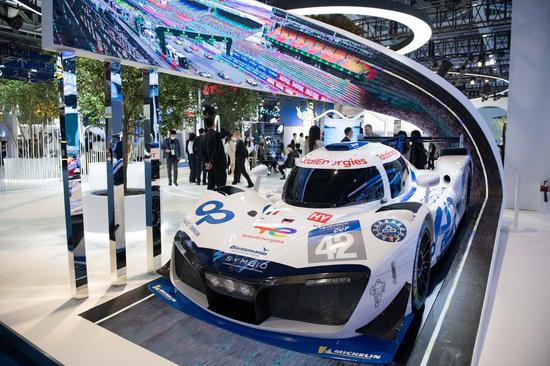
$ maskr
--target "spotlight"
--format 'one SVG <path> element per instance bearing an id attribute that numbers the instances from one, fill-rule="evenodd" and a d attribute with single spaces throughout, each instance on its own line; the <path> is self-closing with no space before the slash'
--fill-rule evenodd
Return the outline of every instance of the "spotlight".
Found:
<path id="1" fill-rule="evenodd" d="M 469 82 L 470 85 L 474 85 L 475 83 L 475 79 L 473 78 L 471 78 Z"/>
<path id="2" fill-rule="evenodd" d="M 483 54 L 480 54 L 477 62 L 477 67 L 481 67 L 484 66 L 485 62 L 485 58 Z"/>

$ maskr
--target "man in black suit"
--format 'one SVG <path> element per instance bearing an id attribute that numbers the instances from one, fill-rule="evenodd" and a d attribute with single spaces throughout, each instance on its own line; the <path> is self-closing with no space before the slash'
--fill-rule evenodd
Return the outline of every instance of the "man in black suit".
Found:
<path id="1" fill-rule="evenodd" d="M 203 151 L 202 151 L 208 178 L 208 189 L 213 190 L 214 188 L 221 187 L 226 185 L 227 174 L 226 170 L 227 162 L 221 134 L 214 129 L 215 126 L 213 117 L 209 116 L 205 118 L 205 124 L 207 131 L 203 141 Z"/>
<path id="2" fill-rule="evenodd" d="M 245 163 L 248 156 L 248 151 L 244 143 L 240 137 L 240 135 L 238 132 L 234 135 L 237 140 L 235 152 L 235 169 L 234 176 L 233 185 L 240 183 L 240 178 L 242 173 L 248 184 L 247 188 L 252 188 L 254 186 L 250 177 L 246 170 Z"/>
<path id="3" fill-rule="evenodd" d="M 343 142 L 349 142 L 353 141 L 351 139 L 353 136 L 353 131 L 351 127 L 347 127 L 344 132 L 345 133 L 345 137 L 340 141 Z"/>
<path id="4" fill-rule="evenodd" d="M 206 185 L 206 179 L 205 162 L 203 156 L 204 145 L 205 131 L 202 127 L 199 130 L 199 135 L 195 140 L 193 146 L 193 153 L 195 157 L 195 181 L 197 185 L 201 185 L 201 173 L 202 177 L 203 185 Z"/>

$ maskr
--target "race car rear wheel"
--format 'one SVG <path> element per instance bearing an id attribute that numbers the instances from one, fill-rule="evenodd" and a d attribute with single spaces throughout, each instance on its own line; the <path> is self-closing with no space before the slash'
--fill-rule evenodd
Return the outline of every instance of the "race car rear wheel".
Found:
<path id="1" fill-rule="evenodd" d="M 432 239 L 429 227 L 428 226 L 428 220 L 423 225 L 417 246 L 415 258 L 412 282 L 412 306 L 414 312 L 419 312 L 423 307 L 428 293 L 429 285 L 431 262 L 431 249 Z"/>

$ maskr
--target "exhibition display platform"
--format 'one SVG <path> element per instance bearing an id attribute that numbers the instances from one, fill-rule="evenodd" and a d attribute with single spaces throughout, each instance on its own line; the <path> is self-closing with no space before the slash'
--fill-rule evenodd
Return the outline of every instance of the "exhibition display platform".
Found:
<path id="1" fill-rule="evenodd" d="M 0 223 L 3 243 L 13 243 L 2 248 L 0 274 L 5 284 L 1 293 L 0 320 L 62 364 L 90 365 L 119 362 L 137 365 L 190 364 L 217 364 L 221 358 L 234 365 L 261 364 L 260 360 L 272 360 L 277 364 L 336 364 L 336 362 L 277 348 L 230 333 L 194 319 L 162 302 L 147 289 L 147 284 L 157 280 L 161 275 L 146 273 L 140 232 L 128 236 L 128 282 L 126 286 L 112 286 L 109 278 L 106 239 L 97 234 L 86 234 L 90 271 L 89 296 L 86 300 L 68 299 L 69 290 L 64 237 L 61 189 L 51 189 L 2 193 L 1 209 L 4 214 Z M 493 274 L 495 280 L 501 279 L 493 290 L 495 299 L 489 310 L 491 322 L 485 335 L 477 345 L 481 347 L 480 365 L 492 365 L 494 360 L 502 360 L 502 364 L 514 364 L 513 350 L 525 347 L 544 358 L 546 333 L 543 301 L 532 303 L 524 293 L 530 288 L 543 288 L 548 279 L 540 261 L 545 257 L 542 253 L 550 250 L 545 243 L 549 233 L 543 214 L 521 213 L 519 230 L 511 231 L 512 211 L 505 211 L 499 254 Z M 446 257 L 435 270 L 434 283 L 421 324 L 412 325 L 397 355 L 396 362 L 403 363 L 417 356 L 412 345 L 415 336 L 417 345 L 431 340 L 430 326 L 437 327 L 441 309 L 445 307 L 444 299 L 455 282 L 453 274 L 468 241 L 474 220 L 470 212 Z M 203 187 L 183 183 L 163 190 L 163 261 L 168 262 L 172 238 L 184 211 L 190 207 L 203 191 Z M 461 351 L 451 344 L 444 348 L 432 349 L 433 354 L 439 350 L 438 364 L 449 358 L 457 359 Z M 454 324 L 453 332 L 464 333 L 471 318 L 463 313 L 460 322 Z M 279 177 L 266 177 L 262 190 L 274 189 L 281 184 Z M 518 335 L 512 345 L 508 345 L 508 329 Z M 521 318 L 510 319 L 509 315 L 527 309 Z M 511 350 L 506 356 L 500 351 L 504 344 Z M 529 323 L 529 338 L 526 331 L 520 323 Z M 512 327 L 503 331 L 503 325 Z"/>
<path id="2" fill-rule="evenodd" d="M 330 365 L 350 365 L 355 363 L 324 359 L 258 342 L 262 335 L 247 331 L 232 333 L 200 320 L 200 309 L 195 306 L 191 316 L 182 311 L 187 300 L 176 292 L 169 280 L 169 266 L 164 266 L 159 272 L 163 277 L 154 280 L 107 302 L 88 310 L 80 315 L 91 322 L 178 364 L 216 365 L 220 362 L 239 365 L 251 362 L 255 364 Z M 406 364 L 414 347 L 415 340 L 430 337 L 431 333 L 423 333 L 423 326 L 428 318 L 438 318 L 438 312 L 433 306 L 443 287 L 443 283 L 449 274 L 457 252 L 463 251 L 468 242 L 473 225 L 473 210 L 469 210 L 467 214 L 447 252 L 432 272 L 429 294 L 422 318 L 414 319 L 408 330 L 401 335 L 403 340 L 397 351 L 397 356 L 394 360 L 394 364 Z M 336 341 L 340 348 L 350 349 L 355 344 L 345 340 Z M 296 347 L 303 349 L 306 345 L 307 339 L 301 338 L 296 341 Z"/>

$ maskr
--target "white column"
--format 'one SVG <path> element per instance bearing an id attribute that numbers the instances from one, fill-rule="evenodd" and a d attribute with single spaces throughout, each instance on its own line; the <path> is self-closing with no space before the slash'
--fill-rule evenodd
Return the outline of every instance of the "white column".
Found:
<path id="1" fill-rule="evenodd" d="M 539 191 L 539 184 L 550 177 L 550 72 L 548 67 L 550 58 L 550 0 L 522 0 L 513 3 L 511 40 L 510 85 L 508 108 L 508 119 L 505 151 L 506 207 L 513 207 L 516 173 L 520 176 L 519 202 L 522 209 L 537 210 L 542 208 L 542 195 Z"/>

